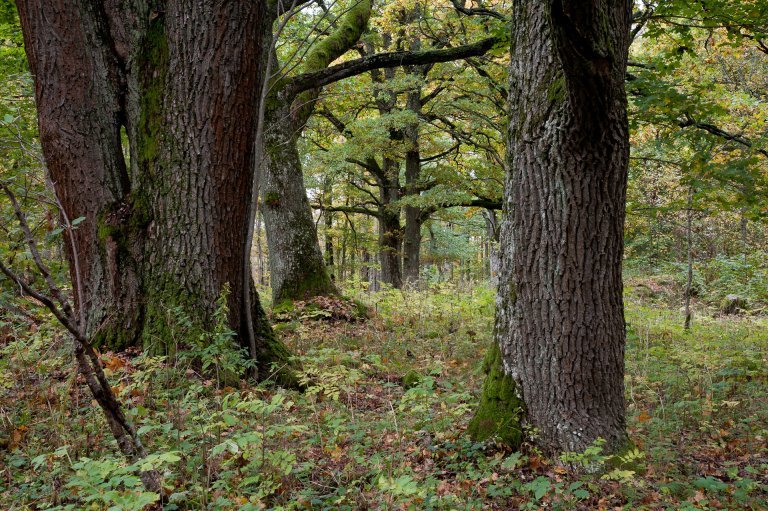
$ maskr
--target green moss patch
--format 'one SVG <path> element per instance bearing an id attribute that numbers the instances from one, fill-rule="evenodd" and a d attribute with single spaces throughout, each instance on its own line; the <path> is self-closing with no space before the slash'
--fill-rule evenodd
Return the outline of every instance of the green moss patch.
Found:
<path id="1" fill-rule="evenodd" d="M 522 442 L 523 438 L 521 423 L 523 404 L 522 400 L 517 396 L 515 385 L 511 377 L 505 374 L 503 368 L 501 351 L 497 343 L 493 341 L 484 361 L 483 366 L 486 377 L 483 387 L 480 403 L 475 414 L 468 427 L 467 432 L 473 440 L 480 441 L 495 437 L 501 442 L 513 448 L 518 448 Z"/>

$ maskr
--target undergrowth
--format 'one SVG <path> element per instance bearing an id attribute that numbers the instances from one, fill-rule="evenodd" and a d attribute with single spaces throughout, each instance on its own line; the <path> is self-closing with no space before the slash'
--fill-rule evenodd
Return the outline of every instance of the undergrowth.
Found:
<path id="1" fill-rule="evenodd" d="M 155 357 L 138 351 L 102 354 L 104 366 L 152 457 L 132 466 L 116 455 L 114 442 L 71 362 L 69 342 L 53 324 L 36 325 L 6 318 L 0 330 L 0 509 L 119 510 L 159 509 L 158 496 L 142 489 L 138 473 L 151 467 L 161 472 L 170 497 L 164 509 L 313 510 L 627 509 L 650 510 L 766 509 L 768 494 L 768 323 L 765 318 L 696 316 L 691 332 L 683 331 L 681 314 L 627 291 L 628 346 L 626 383 L 629 433 L 635 445 L 619 469 L 604 455 L 599 442 L 582 453 L 565 453 L 558 459 L 547 459 L 529 444 L 514 454 L 491 442 L 474 444 L 464 433 L 482 386 L 480 366 L 492 331 L 494 292 L 484 287 L 466 291 L 446 285 L 419 292 L 349 290 L 350 295 L 367 303 L 371 317 L 366 321 L 320 321 L 310 315 L 293 315 L 280 325 L 280 333 L 300 358 L 304 393 L 259 386 L 242 379 L 248 366 L 229 351 L 230 337 L 222 330 L 189 349 Z M 591 467 L 588 476 L 570 469 L 580 465 Z M 172 317 L 172 324 L 184 326 L 184 318 Z"/>

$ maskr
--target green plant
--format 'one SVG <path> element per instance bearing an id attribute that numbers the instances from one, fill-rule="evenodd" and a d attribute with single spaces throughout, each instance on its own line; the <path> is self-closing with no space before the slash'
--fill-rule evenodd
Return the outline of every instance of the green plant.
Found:
<path id="1" fill-rule="evenodd" d="M 189 346 L 179 353 L 179 359 L 184 362 L 190 362 L 199 361 L 202 372 L 213 372 L 218 387 L 235 383 L 255 362 L 248 357 L 246 349 L 238 345 L 235 339 L 235 334 L 228 326 L 228 320 L 229 310 L 227 304 L 228 286 L 224 286 L 222 292 L 217 300 L 217 306 L 213 314 L 213 326 L 211 330 L 203 330 L 195 335 L 188 335 Z M 173 325 L 180 325 L 189 333 L 195 333 L 194 323 L 189 318 L 185 316 L 182 309 L 177 307 L 169 311 L 169 323 Z"/>

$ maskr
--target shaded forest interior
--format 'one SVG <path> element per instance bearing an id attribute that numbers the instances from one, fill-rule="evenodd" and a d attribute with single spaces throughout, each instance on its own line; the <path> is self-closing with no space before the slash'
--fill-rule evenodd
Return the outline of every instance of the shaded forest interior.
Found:
<path id="1" fill-rule="evenodd" d="M 259 0 L 216 2 L 198 0 L 106 1 L 0 0 L 0 510 L 452 510 L 456 509 L 659 510 L 768 510 L 768 0 L 594 2 L 482 0 Z"/>

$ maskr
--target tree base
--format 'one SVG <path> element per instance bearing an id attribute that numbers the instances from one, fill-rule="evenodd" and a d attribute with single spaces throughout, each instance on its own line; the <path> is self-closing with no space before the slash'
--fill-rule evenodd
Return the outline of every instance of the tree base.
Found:
<path id="1" fill-rule="evenodd" d="M 302 389 L 296 372 L 299 368 L 297 364 L 292 358 L 291 352 L 285 343 L 277 337 L 269 322 L 257 296 L 254 302 L 255 313 L 253 318 L 257 347 L 257 358 L 258 380 L 263 381 L 273 381 L 279 386 L 292 389 Z"/>
<path id="2" fill-rule="evenodd" d="M 523 440 L 522 422 L 523 401 L 516 395 L 516 387 L 512 378 L 504 373 L 501 350 L 494 340 L 483 362 L 483 368 L 486 375 L 480 402 L 476 412 L 468 427 L 467 432 L 474 441 L 483 441 L 494 437 L 502 443 L 514 449 L 518 449 Z"/>

